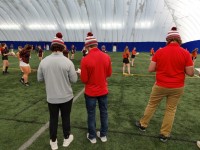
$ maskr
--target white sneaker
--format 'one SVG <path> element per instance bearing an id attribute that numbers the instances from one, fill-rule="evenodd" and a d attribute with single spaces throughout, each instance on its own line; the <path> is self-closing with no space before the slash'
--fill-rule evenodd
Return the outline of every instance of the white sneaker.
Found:
<path id="1" fill-rule="evenodd" d="M 197 141 L 197 145 L 200 149 L 200 141 Z"/>
<path id="2" fill-rule="evenodd" d="M 50 141 L 50 145 L 52 150 L 57 150 L 58 149 L 57 140 L 57 138 L 55 142 L 54 143 L 51 139 Z"/>
<path id="3" fill-rule="evenodd" d="M 73 141 L 74 137 L 71 133 L 68 138 L 69 139 L 64 139 L 63 142 L 63 147 L 68 147 L 72 141 Z"/>
<path id="4" fill-rule="evenodd" d="M 100 138 L 102 142 L 107 142 L 107 137 L 106 136 L 100 137 L 100 131 L 97 131 L 97 137 L 99 137 Z"/>
<path id="5" fill-rule="evenodd" d="M 89 133 L 87 133 L 87 139 L 93 144 L 95 144 L 97 142 L 96 139 L 97 138 L 89 139 Z"/>

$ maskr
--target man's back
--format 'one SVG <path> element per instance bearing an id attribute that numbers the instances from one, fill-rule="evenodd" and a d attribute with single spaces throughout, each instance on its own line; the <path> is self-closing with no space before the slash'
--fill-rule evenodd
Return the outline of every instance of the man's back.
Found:
<path id="1" fill-rule="evenodd" d="M 53 99 L 57 99 L 56 103 L 60 102 L 64 102 L 65 100 L 69 100 L 73 98 L 73 93 L 71 87 L 71 83 L 69 82 L 73 82 L 73 83 L 77 81 L 77 75 L 75 71 L 73 63 L 70 60 L 63 56 L 62 52 L 58 53 L 53 53 L 42 60 L 38 69 L 38 80 L 40 81 L 45 80 L 46 89 L 47 95 L 47 100 L 50 102 L 55 100 Z"/>
<path id="2" fill-rule="evenodd" d="M 192 63 L 189 52 L 180 47 L 178 43 L 172 43 L 161 49 L 156 52 L 155 57 L 153 57 L 152 61 L 156 62 L 156 84 L 161 86 L 168 87 L 174 87 L 172 88 L 180 87 L 184 86 L 185 72 L 185 68 L 192 65 Z"/>
<path id="3" fill-rule="evenodd" d="M 112 71 L 111 66 L 111 62 L 110 57 L 106 54 L 102 52 L 97 48 L 92 48 L 94 49 L 91 49 L 88 55 L 84 58 L 83 59 L 81 63 L 81 78 L 82 82 L 86 84 L 85 93 L 88 94 L 90 96 L 99 96 L 104 95 L 108 93 L 107 84 L 106 78 L 110 76 L 111 76 Z"/>

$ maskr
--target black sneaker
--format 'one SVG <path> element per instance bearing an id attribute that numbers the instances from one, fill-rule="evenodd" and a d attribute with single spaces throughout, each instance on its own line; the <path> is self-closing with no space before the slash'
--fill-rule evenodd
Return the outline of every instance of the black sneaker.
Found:
<path id="1" fill-rule="evenodd" d="M 146 130 L 146 128 L 142 126 L 141 125 L 139 121 L 136 121 L 135 126 L 138 127 L 139 130 L 145 132 Z"/>
<path id="2" fill-rule="evenodd" d="M 28 83 L 24 83 L 25 86 L 29 86 L 31 85 L 27 82 Z"/>
<path id="3" fill-rule="evenodd" d="M 170 137 L 167 137 L 161 134 L 159 136 L 160 141 L 165 143 L 166 142 L 167 142 Z"/>
<path id="4" fill-rule="evenodd" d="M 24 79 L 22 77 L 19 81 L 23 84 L 24 84 Z"/>

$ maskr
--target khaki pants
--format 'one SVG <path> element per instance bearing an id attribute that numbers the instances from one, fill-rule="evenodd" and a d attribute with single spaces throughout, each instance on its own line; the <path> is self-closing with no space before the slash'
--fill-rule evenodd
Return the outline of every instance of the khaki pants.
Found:
<path id="1" fill-rule="evenodd" d="M 153 115 L 158 105 L 163 98 L 164 97 L 166 97 L 166 107 L 164 116 L 162 124 L 160 131 L 160 135 L 161 134 L 165 136 L 170 136 L 175 115 L 177 106 L 181 95 L 183 94 L 184 87 L 178 88 L 166 88 L 155 85 L 154 85 L 152 89 L 152 90 L 148 104 L 145 110 L 144 115 L 140 120 L 141 126 L 146 127 L 147 127 L 149 122 Z"/>

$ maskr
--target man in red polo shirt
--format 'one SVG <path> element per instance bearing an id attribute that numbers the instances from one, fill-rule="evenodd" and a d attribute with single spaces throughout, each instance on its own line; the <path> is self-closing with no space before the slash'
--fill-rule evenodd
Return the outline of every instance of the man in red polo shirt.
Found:
<path id="1" fill-rule="evenodd" d="M 106 142 L 107 140 L 108 121 L 107 104 L 107 96 L 108 92 L 107 81 L 107 77 L 110 77 L 112 73 L 111 62 L 109 55 L 108 55 L 97 48 L 98 43 L 96 39 L 90 31 L 87 35 L 85 42 L 85 47 L 87 51 L 88 49 L 88 55 L 83 58 L 81 62 L 81 80 L 85 85 L 85 99 L 88 117 L 87 116 L 88 124 L 88 132 L 87 137 L 92 144 L 96 143 L 96 135 L 100 138 L 102 142 Z M 95 116 L 96 102 L 98 101 L 100 113 L 101 124 L 100 133 L 99 130 L 96 134 L 96 125 Z"/>
<path id="2" fill-rule="evenodd" d="M 184 49 L 180 47 L 181 43 L 181 38 L 178 32 L 176 27 L 173 27 L 168 33 L 166 38 L 167 46 L 158 50 L 153 57 L 151 62 L 149 66 L 149 72 L 156 72 L 156 81 L 153 87 L 148 104 L 145 110 L 144 115 L 139 121 L 137 121 L 135 125 L 142 131 L 145 131 L 146 127 L 148 126 L 149 122 L 161 100 L 166 96 L 166 108 L 164 117 L 160 131 L 160 135 L 159 138 L 161 142 L 166 142 L 170 136 L 177 106 L 180 98 L 183 93 L 184 87 L 185 74 L 192 76 L 194 75 L 194 69 L 192 60 L 189 52 Z"/>

